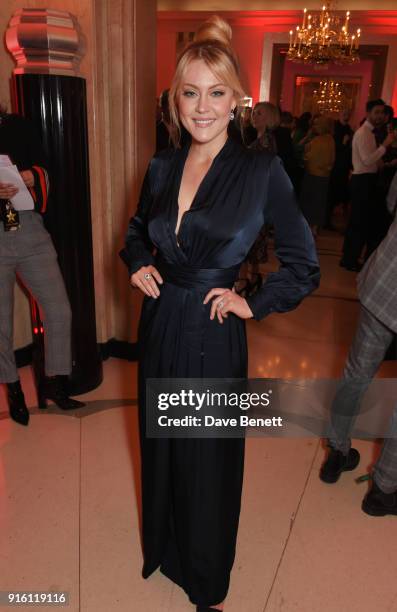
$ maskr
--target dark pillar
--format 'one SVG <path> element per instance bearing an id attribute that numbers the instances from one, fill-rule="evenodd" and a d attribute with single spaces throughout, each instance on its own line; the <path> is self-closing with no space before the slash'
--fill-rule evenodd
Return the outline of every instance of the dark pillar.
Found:
<path id="1" fill-rule="evenodd" d="M 34 121 L 40 134 L 48 161 L 50 181 L 50 196 L 45 219 L 45 224 L 53 239 L 58 255 L 73 313 L 72 345 L 73 349 L 73 368 L 70 384 L 70 392 L 75 395 L 96 388 L 102 382 L 102 365 L 97 344 L 96 331 L 89 174 L 86 92 L 85 79 L 75 76 L 81 53 L 81 37 L 76 20 L 68 13 L 57 11 L 56 20 L 50 18 L 53 11 L 44 9 L 20 9 L 14 14 L 7 32 L 7 46 L 20 66 L 14 71 L 15 93 L 17 112 Z M 37 314 L 32 308 L 33 320 L 37 320 Z M 42 344 L 36 332 L 36 343 Z"/>

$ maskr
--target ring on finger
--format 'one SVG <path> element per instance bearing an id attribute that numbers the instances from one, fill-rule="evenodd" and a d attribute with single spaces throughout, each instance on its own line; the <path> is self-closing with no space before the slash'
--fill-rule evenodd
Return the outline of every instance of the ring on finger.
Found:
<path id="1" fill-rule="evenodd" d="M 152 278 L 152 274 L 150 273 L 145 273 L 144 275 L 144 279 L 146 280 L 150 280 Z"/>
<path id="2" fill-rule="evenodd" d="M 222 300 L 218 303 L 217 308 L 217 309 L 221 310 L 222 309 L 224 305 L 224 301 Z"/>

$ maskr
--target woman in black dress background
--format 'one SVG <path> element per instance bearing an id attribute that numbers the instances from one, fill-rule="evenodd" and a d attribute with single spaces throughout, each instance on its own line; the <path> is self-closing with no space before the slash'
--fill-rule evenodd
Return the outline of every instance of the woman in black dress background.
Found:
<path id="1" fill-rule="evenodd" d="M 274 155 L 278 154 L 275 132 L 280 123 L 280 112 L 276 106 L 268 102 L 258 102 L 255 106 L 252 113 L 252 124 L 255 129 L 258 137 L 250 144 L 250 148 L 260 151 L 263 150 Z M 249 252 L 246 259 L 248 269 L 246 274 L 249 280 L 247 289 L 243 292 L 244 296 L 249 295 L 260 287 L 262 283 L 262 277 L 260 273 L 260 265 L 268 262 L 268 254 L 267 250 L 269 229 L 266 224 L 260 230 L 259 234 Z"/>
<path id="2" fill-rule="evenodd" d="M 139 331 L 140 356 L 138 381 L 142 468 L 144 578 L 159 568 L 164 574 L 183 588 L 198 610 L 221 609 L 228 590 L 237 537 L 244 463 L 244 439 L 153 439 L 145 436 L 145 382 L 147 378 L 242 378 L 247 377 L 247 346 L 244 320 L 253 317 L 258 320 L 273 312 L 285 312 L 293 308 L 318 285 L 319 270 L 311 233 L 297 206 L 292 186 L 278 159 L 267 152 L 248 150 L 228 137 L 227 128 L 243 91 L 239 80 L 236 59 L 230 46 L 231 30 L 224 21 L 214 18 L 200 29 L 195 41 L 186 48 L 179 59 L 170 92 L 170 109 L 176 146 L 182 123 L 191 136 L 189 141 L 152 159 L 145 178 L 136 215 L 130 221 L 123 258 L 128 264 L 131 282 L 145 293 Z M 232 291 L 239 269 L 261 228 L 268 219 L 275 227 L 276 253 L 281 263 L 279 271 L 269 275 L 261 290 L 246 300 Z"/>

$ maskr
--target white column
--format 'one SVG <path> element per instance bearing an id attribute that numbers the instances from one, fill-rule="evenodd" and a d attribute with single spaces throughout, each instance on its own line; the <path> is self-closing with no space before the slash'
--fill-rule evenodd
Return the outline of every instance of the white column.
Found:
<path id="1" fill-rule="evenodd" d="M 288 43 L 288 32 L 284 33 L 282 32 L 278 33 L 270 32 L 266 32 L 264 36 L 262 59 L 260 90 L 260 101 L 269 101 L 272 68 L 273 50 L 273 44 Z"/>
<path id="2" fill-rule="evenodd" d="M 397 71 L 397 42 L 394 37 L 390 37 L 387 61 L 382 91 L 382 99 L 384 99 L 387 104 L 391 104 L 393 97 L 393 91 L 395 86 Z"/>

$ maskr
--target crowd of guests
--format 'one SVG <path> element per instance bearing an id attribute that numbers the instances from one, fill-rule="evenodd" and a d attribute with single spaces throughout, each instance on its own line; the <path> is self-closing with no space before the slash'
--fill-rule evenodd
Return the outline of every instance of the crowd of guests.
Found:
<path id="1" fill-rule="evenodd" d="M 336 206 L 341 206 L 347 223 L 342 257 L 340 265 L 348 270 L 357 271 L 361 268 L 361 257 L 365 261 L 385 237 L 392 220 L 386 205 L 386 199 L 397 165 L 397 123 L 393 109 L 380 99 L 367 102 L 366 115 L 355 133 L 350 124 L 350 110 L 342 109 L 337 120 L 324 115 L 305 112 L 298 118 L 287 112 L 283 112 L 271 102 L 258 102 L 253 109 L 246 107 L 240 109 L 230 127 L 230 136 L 241 141 L 244 146 L 269 150 L 280 157 L 295 189 L 302 211 L 308 222 L 315 238 L 321 229 L 334 230 L 332 219 Z M 267 260 L 267 239 L 269 228 L 264 227 L 247 259 L 251 266 L 252 288 L 259 279 L 258 266 Z M 157 132 L 157 151 L 162 150 L 170 145 L 169 126 L 168 91 L 164 91 L 160 98 Z"/>
<path id="2" fill-rule="evenodd" d="M 351 207 L 349 221 L 345 236 L 341 265 L 349 270 L 358 271 L 361 266 L 360 258 L 363 254 L 366 261 L 386 236 L 392 219 L 387 209 L 386 199 L 397 165 L 397 134 L 393 117 L 393 109 L 385 105 L 382 99 L 368 101 L 366 117 L 352 138 L 352 173 L 350 182 L 351 192 Z"/>

